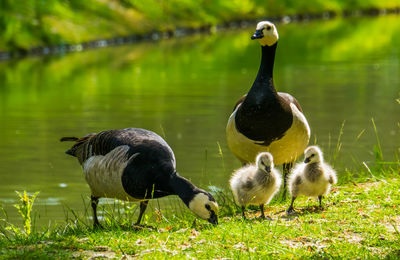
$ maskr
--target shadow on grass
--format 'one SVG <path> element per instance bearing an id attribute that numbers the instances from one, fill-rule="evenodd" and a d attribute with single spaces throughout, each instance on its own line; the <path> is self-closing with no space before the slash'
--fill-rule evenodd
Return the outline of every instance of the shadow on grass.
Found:
<path id="1" fill-rule="evenodd" d="M 283 214 L 282 217 L 283 218 L 288 220 L 292 220 L 298 217 L 314 213 L 318 214 L 323 212 L 326 208 L 327 207 L 321 207 L 317 205 L 313 205 L 315 206 L 308 206 L 301 208 L 296 208 L 294 212 L 287 214 L 286 211 L 287 210 L 278 212 Z M 286 212 L 284 213 L 282 212 Z"/>

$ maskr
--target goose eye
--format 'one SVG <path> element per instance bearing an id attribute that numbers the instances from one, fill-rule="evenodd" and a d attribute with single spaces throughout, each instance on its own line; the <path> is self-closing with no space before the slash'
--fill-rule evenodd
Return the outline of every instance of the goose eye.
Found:
<path id="1" fill-rule="evenodd" d="M 211 209 L 210 205 L 206 204 L 205 207 L 206 209 L 210 211 Z"/>
<path id="2" fill-rule="evenodd" d="M 268 31 L 271 30 L 271 26 L 267 26 L 266 28 Z"/>

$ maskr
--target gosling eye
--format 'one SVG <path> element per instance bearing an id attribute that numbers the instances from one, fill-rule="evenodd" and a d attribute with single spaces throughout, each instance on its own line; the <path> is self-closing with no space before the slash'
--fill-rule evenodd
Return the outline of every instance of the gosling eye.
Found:
<path id="1" fill-rule="evenodd" d="M 271 30 L 271 26 L 268 25 L 266 28 L 268 31 Z"/>
<path id="2" fill-rule="evenodd" d="M 210 211 L 211 209 L 210 205 L 206 204 L 205 207 L 206 209 Z"/>
<path id="3" fill-rule="evenodd" d="M 269 164 L 264 162 L 265 161 L 261 161 L 261 164 L 266 167 L 271 166 Z"/>

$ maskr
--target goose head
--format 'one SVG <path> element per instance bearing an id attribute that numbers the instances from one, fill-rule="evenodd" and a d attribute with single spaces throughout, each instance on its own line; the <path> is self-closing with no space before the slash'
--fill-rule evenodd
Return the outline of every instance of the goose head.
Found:
<path id="1" fill-rule="evenodd" d="M 271 46 L 275 44 L 278 41 L 279 37 L 277 30 L 274 24 L 268 21 L 262 21 L 257 24 L 256 30 L 254 34 L 251 38 L 252 40 L 257 39 L 262 46 Z"/>
<path id="2" fill-rule="evenodd" d="M 323 160 L 322 152 L 318 146 L 309 146 L 305 151 L 305 158 L 304 163 L 315 163 L 322 162 Z"/>
<path id="3" fill-rule="evenodd" d="M 257 155 L 256 162 L 257 166 L 259 169 L 268 173 L 272 172 L 271 171 L 274 167 L 273 158 L 272 154 L 271 154 L 267 152 L 263 152 Z"/>
<path id="4" fill-rule="evenodd" d="M 198 216 L 203 219 L 204 219 L 213 224 L 218 224 L 218 205 L 215 200 L 211 194 L 203 190 L 199 190 L 189 202 L 188 206 L 191 211 Z"/>

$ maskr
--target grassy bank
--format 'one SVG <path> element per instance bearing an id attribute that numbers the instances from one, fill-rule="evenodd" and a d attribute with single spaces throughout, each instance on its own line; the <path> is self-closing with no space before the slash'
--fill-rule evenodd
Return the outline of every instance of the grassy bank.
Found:
<path id="1" fill-rule="evenodd" d="M 89 0 L 85 1 L 73 0 L 33 0 L 19 1 L 5 0 L 0 2 L 0 51 L 22 51 L 39 46 L 80 43 L 98 39 L 136 34 L 140 35 L 154 31 L 173 31 L 179 27 L 195 28 L 206 26 L 212 26 L 230 21 L 266 17 L 274 17 L 297 14 L 313 14 L 329 11 L 339 15 L 349 11 L 356 10 L 395 8 L 400 6 L 400 0 L 357 0 L 353 1 L 335 0 L 314 0 L 305 2 L 289 0 L 280 1 L 270 0 L 263 0 L 230 1 L 224 0 L 210 1 L 150 0 L 146 1 L 128 0 Z"/>
<path id="2" fill-rule="evenodd" d="M 272 221 L 258 219 L 259 210 L 249 210 L 249 220 L 243 221 L 239 213 L 226 197 L 218 196 L 223 207 L 219 226 L 213 226 L 201 220 L 197 220 L 189 213 L 179 217 L 165 217 L 162 212 L 156 212 L 156 220 L 147 220 L 147 224 L 153 226 L 134 230 L 130 225 L 132 218 L 125 218 L 117 214 L 110 214 L 103 222 L 104 229 L 94 230 L 90 227 L 91 221 L 75 218 L 66 225 L 39 231 L 34 230 L 29 234 L 2 221 L 0 240 L 0 258 L 31 259 L 78 258 L 101 257 L 105 258 L 138 257 L 148 259 L 173 257 L 178 258 L 262 258 L 266 257 L 287 259 L 292 258 L 381 258 L 385 257 L 394 259 L 400 257 L 400 196 L 398 192 L 400 188 L 399 170 L 391 168 L 385 170 L 386 178 L 376 175 L 359 183 L 354 182 L 336 187 L 324 202 L 324 209 L 319 209 L 315 200 L 301 198 L 294 204 L 299 214 L 289 218 L 285 215 L 286 204 L 274 204 L 268 208 L 267 214 L 272 217 Z"/>

